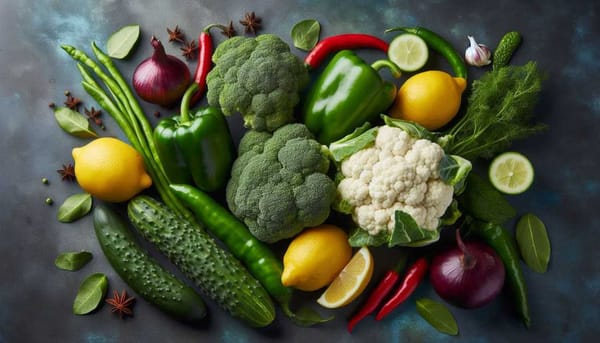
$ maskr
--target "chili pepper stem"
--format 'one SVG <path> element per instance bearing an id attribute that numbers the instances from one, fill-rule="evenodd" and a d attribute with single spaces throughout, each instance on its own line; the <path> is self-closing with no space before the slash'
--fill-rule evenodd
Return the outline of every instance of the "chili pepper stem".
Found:
<path id="1" fill-rule="evenodd" d="M 214 23 L 206 26 L 202 31 L 202 32 L 207 33 L 209 33 L 211 29 L 215 27 L 220 29 L 223 30 L 227 28 L 227 27 L 221 24 L 218 24 Z"/>
<path id="2" fill-rule="evenodd" d="M 388 60 L 384 59 L 380 60 L 378 60 L 372 63 L 371 67 L 377 71 L 378 71 L 382 68 L 388 68 L 394 78 L 399 78 L 402 74 L 402 73 L 398 66 L 394 63 Z"/>

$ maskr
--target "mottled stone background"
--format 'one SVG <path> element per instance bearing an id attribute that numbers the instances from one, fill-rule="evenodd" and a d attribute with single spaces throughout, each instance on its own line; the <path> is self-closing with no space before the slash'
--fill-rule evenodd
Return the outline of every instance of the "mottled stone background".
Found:
<path id="1" fill-rule="evenodd" d="M 0 1 L 0 147 L 2 159 L 0 190 L 0 342 L 276 342 L 354 342 L 592 342 L 600 337 L 600 275 L 598 245 L 600 190 L 599 162 L 600 100 L 600 40 L 599 1 L 444 1 L 440 0 L 336 1 L 218 1 L 100 0 L 96 1 L 54 0 Z M 533 58 L 548 75 L 537 111 L 538 118 L 549 125 L 547 132 L 513 146 L 530 157 L 537 170 L 535 183 L 529 192 L 509 199 L 522 213 L 532 211 L 546 222 L 554 250 L 549 271 L 542 275 L 526 270 L 533 326 L 527 331 L 512 310 L 510 294 L 503 294 L 486 308 L 470 311 L 451 308 L 457 319 L 461 332 L 458 339 L 438 334 L 416 314 L 413 298 L 380 323 L 369 317 L 350 336 L 345 329 L 346 320 L 359 302 L 339 310 L 321 312 L 337 316 L 333 322 L 311 328 L 298 328 L 281 316 L 272 327 L 258 331 L 230 318 L 210 301 L 210 320 L 196 328 L 173 321 L 140 299 L 135 306 L 135 318 L 121 321 L 105 306 L 90 316 L 71 315 L 72 300 L 82 279 L 91 272 L 103 272 L 109 277 L 112 290 L 126 287 L 106 262 L 95 239 L 90 216 L 72 224 L 60 224 L 55 218 L 57 206 L 45 206 L 44 199 L 50 195 L 58 205 L 69 195 L 79 191 L 77 184 L 61 182 L 55 170 L 63 163 L 71 162 L 70 150 L 83 142 L 60 131 L 48 107 L 49 102 L 63 103 L 65 89 L 83 98 L 87 105 L 95 105 L 83 92 L 74 62 L 58 47 L 62 42 L 89 50 L 89 42 L 96 41 L 102 46 L 111 32 L 126 24 L 139 23 L 143 30 L 141 45 L 131 59 L 118 64 L 130 76 L 134 66 L 150 53 L 149 37 L 154 34 L 166 41 L 166 27 L 180 26 L 193 38 L 208 23 L 236 21 L 251 9 L 264 19 L 264 32 L 276 33 L 289 42 L 292 24 L 304 18 L 317 18 L 323 26 L 322 36 L 357 31 L 381 35 L 386 28 L 403 25 L 424 25 L 448 38 L 460 51 L 467 45 L 467 33 L 493 47 L 507 30 L 522 31 L 525 40 L 513 61 L 521 64 Z M 94 252 L 94 261 L 78 272 L 57 271 L 52 262 L 59 252 L 83 250 Z M 397 251 L 375 249 L 377 265 L 374 281 L 392 264 Z M 114 123 L 106 116 L 107 129 L 103 134 L 123 137 Z M 427 283 L 418 289 L 417 296 L 437 297 Z M 229 121 L 237 137 L 242 129 L 237 116 Z M 312 304 L 319 294 L 303 294 L 298 300 Z M 432 66 L 447 69 L 445 62 L 434 56 Z M 167 44 L 168 53 L 179 54 L 177 47 Z M 39 181 L 44 176 L 51 181 L 47 187 Z M 471 80 L 482 72 L 470 69 Z M 361 52 L 366 59 L 377 55 Z M 147 114 L 158 108 L 146 106 Z"/>

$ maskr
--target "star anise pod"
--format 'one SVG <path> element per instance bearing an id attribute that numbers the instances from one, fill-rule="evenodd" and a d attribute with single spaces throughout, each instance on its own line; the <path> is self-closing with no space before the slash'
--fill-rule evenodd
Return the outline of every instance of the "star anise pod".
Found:
<path id="1" fill-rule="evenodd" d="M 245 25 L 245 32 L 248 33 L 256 34 L 256 31 L 261 28 L 261 24 L 262 20 L 261 18 L 256 16 L 254 12 L 246 12 L 244 18 L 244 19 L 239 21 L 244 27 Z"/>
<path id="2" fill-rule="evenodd" d="M 58 169 L 57 172 L 61 175 L 61 179 L 64 181 L 74 181 L 76 177 L 75 174 L 74 166 L 70 163 L 67 165 L 63 164 L 61 169 Z"/>
<path id="3" fill-rule="evenodd" d="M 111 312 L 117 312 L 122 319 L 124 315 L 132 316 L 133 314 L 131 307 L 135 298 L 133 297 L 127 297 L 126 289 L 120 294 L 114 289 L 112 298 L 106 300 L 106 302 L 112 306 Z"/>
<path id="4" fill-rule="evenodd" d="M 87 107 L 84 107 L 84 112 L 88 118 L 92 121 L 98 126 L 103 127 L 103 124 L 102 119 L 99 118 L 102 112 L 101 111 L 96 109 L 92 106 L 89 110 Z"/>
<path id="5" fill-rule="evenodd" d="M 184 43 L 185 37 L 183 33 L 177 24 L 173 30 L 167 28 L 167 31 L 169 35 L 168 42 L 175 41 L 182 43 Z"/>
<path id="6" fill-rule="evenodd" d="M 75 97 L 74 97 L 69 93 L 65 102 L 64 101 L 65 106 L 66 106 L 72 110 L 77 110 L 81 103 L 81 101 L 79 98 Z"/>
<path id="7" fill-rule="evenodd" d="M 230 38 L 236 35 L 237 33 L 233 25 L 233 23 L 231 20 L 228 25 L 221 28 L 221 33 L 225 36 L 229 38 Z"/>
<path id="8" fill-rule="evenodd" d="M 188 60 L 193 60 L 196 56 L 196 52 L 198 48 L 194 40 L 191 41 L 186 43 L 185 43 L 183 47 L 179 49 L 182 50 L 182 55 Z"/>

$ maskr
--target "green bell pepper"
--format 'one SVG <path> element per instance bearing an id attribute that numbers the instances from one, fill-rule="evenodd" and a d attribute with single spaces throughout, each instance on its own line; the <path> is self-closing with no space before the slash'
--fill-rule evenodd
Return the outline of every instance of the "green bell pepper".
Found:
<path id="1" fill-rule="evenodd" d="M 198 85 L 194 83 L 188 89 L 182 99 L 180 116 L 175 116 L 161 120 L 154 129 L 153 136 L 158 155 L 170 183 L 179 184 L 189 184 L 194 183 L 198 188 L 208 192 L 217 190 L 224 186 L 229 177 L 230 169 L 235 157 L 235 148 L 226 119 L 219 109 L 212 107 L 208 107 L 200 109 L 194 113 L 189 113 L 189 103 L 192 96 L 198 89 Z"/>
<path id="2" fill-rule="evenodd" d="M 396 96 L 396 86 L 391 82 L 385 80 L 379 75 L 378 70 L 383 67 L 389 68 L 396 79 L 401 73 L 398 67 L 392 62 L 388 60 L 379 60 L 370 65 L 350 50 L 342 50 L 335 55 L 308 91 L 303 110 L 303 119 L 305 124 L 321 144 L 328 144 L 345 136 L 366 122 L 372 122 L 392 104 Z"/>

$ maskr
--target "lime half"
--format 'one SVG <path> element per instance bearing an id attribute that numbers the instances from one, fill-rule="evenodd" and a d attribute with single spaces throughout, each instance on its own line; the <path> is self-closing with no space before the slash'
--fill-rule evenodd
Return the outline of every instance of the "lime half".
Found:
<path id="1" fill-rule="evenodd" d="M 411 72 L 418 70 L 424 66 L 428 59 L 429 53 L 427 45 L 423 39 L 415 34 L 405 33 L 394 38 L 391 42 L 388 49 L 388 58 L 398 66 L 402 71 Z"/>
<path id="2" fill-rule="evenodd" d="M 530 161 L 522 154 L 515 152 L 506 152 L 497 156 L 492 162 L 489 169 L 489 177 L 492 184 L 500 191 L 507 194 L 518 194 L 528 190 L 534 179 L 534 169 Z"/>

